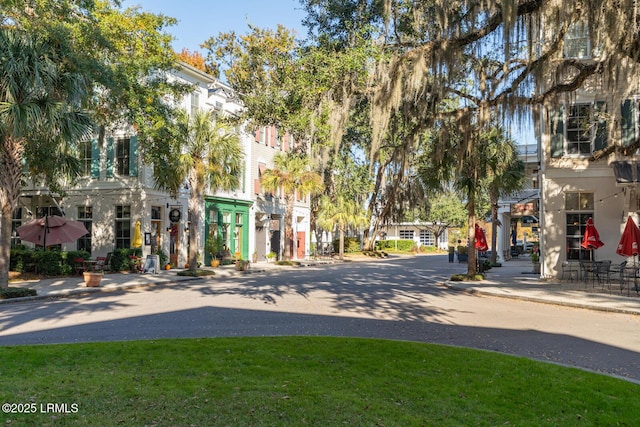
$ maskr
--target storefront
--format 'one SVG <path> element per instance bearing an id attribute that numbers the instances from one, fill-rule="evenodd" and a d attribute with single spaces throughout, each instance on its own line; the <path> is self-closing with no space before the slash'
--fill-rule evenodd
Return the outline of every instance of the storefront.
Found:
<path id="1" fill-rule="evenodd" d="M 219 235 L 222 236 L 223 244 L 228 248 L 230 253 L 240 257 L 246 260 L 250 260 L 249 247 L 249 212 L 252 202 L 248 201 L 215 197 L 205 197 L 205 239 L 214 238 Z M 205 255 L 205 263 L 209 263 L 211 258 L 209 254 Z"/>

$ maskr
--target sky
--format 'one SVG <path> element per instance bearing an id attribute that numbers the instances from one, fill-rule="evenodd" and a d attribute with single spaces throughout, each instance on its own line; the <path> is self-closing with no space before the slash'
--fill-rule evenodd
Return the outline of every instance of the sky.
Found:
<path id="1" fill-rule="evenodd" d="M 300 21 L 306 16 L 298 0 L 123 0 L 123 7 L 140 6 L 143 10 L 170 16 L 178 20 L 177 25 L 169 27 L 165 30 L 174 36 L 173 49 L 179 53 L 184 47 L 191 51 L 202 51 L 199 46 L 202 42 L 219 33 L 233 30 L 240 34 L 248 33 L 248 22 L 261 28 L 268 28 L 275 29 L 279 23 L 290 29 L 296 30 L 298 38 L 304 38 L 307 34 Z"/>

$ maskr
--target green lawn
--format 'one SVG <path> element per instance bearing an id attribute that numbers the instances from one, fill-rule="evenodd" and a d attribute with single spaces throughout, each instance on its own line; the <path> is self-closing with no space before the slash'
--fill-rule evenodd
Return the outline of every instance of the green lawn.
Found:
<path id="1" fill-rule="evenodd" d="M 307 425 L 326 426 L 400 426 L 597 425 L 636 425 L 640 419 L 640 386 L 618 379 L 515 357 L 468 349 L 399 341 L 314 337 L 283 337 L 279 338 L 236 338 L 172 340 L 10 347 L 0 347 L 0 402 L 33 405 L 36 414 L 3 413 L 2 425 L 183 426 Z M 47 411 L 47 404 L 58 404 L 57 409 Z M 65 403 L 69 414 L 58 413 Z"/>

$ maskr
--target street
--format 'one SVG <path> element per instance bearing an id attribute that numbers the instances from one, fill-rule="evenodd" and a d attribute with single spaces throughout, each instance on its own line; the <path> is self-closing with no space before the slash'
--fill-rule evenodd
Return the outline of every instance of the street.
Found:
<path id="1" fill-rule="evenodd" d="M 463 265 L 446 263 L 446 255 L 396 258 L 366 262 L 323 265 L 236 277 L 210 278 L 178 284 L 139 288 L 126 291 L 0 305 L 0 346 L 12 345 L 192 337 L 307 335 L 369 337 L 417 341 L 477 348 L 578 367 L 640 381 L 640 317 L 468 294 L 450 290 L 439 284 L 454 272 L 463 272 Z"/>

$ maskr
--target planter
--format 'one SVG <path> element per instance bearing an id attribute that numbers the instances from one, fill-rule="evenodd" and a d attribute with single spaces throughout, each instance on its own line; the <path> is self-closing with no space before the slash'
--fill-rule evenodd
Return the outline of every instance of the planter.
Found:
<path id="1" fill-rule="evenodd" d="M 458 257 L 459 264 L 460 263 L 468 262 L 468 254 L 460 254 L 459 252 Z"/>
<path id="2" fill-rule="evenodd" d="M 249 261 L 241 260 L 237 260 L 235 264 L 236 270 L 240 271 L 244 271 L 248 270 L 250 264 Z"/>
<path id="3" fill-rule="evenodd" d="M 539 262 L 535 263 L 534 261 L 533 266 L 533 273 L 539 274 L 541 270 L 540 268 L 540 264 Z"/>
<path id="4" fill-rule="evenodd" d="M 211 265 L 211 267 L 215 268 L 219 267 L 220 263 L 220 260 L 218 259 L 212 259 L 210 263 Z"/>
<path id="5" fill-rule="evenodd" d="M 87 287 L 99 287 L 101 282 L 102 277 L 102 273 L 90 272 L 84 272 L 83 274 L 85 283 Z"/>

